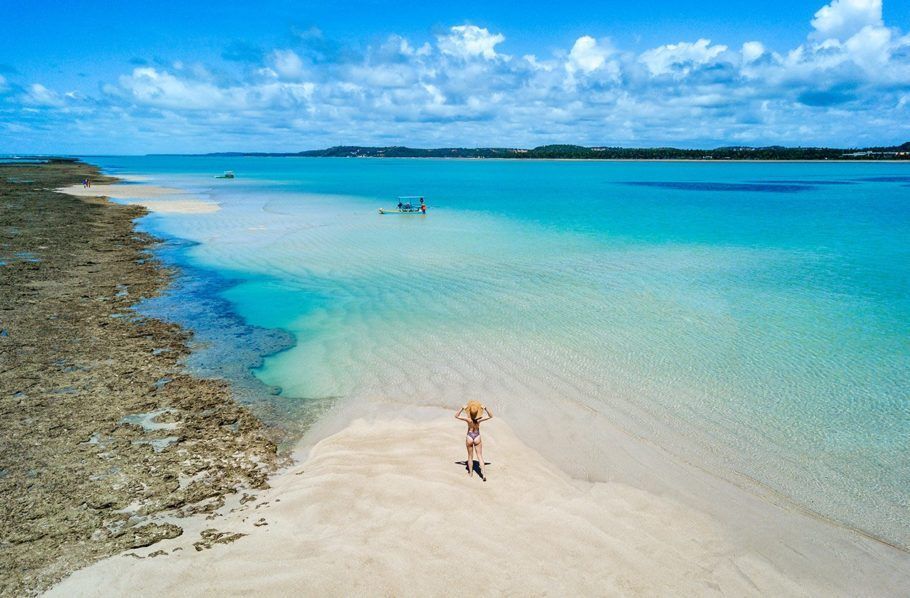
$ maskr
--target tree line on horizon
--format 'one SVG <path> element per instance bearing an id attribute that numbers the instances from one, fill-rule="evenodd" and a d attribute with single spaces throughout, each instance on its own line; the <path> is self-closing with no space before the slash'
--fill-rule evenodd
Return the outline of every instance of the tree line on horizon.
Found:
<path id="1" fill-rule="evenodd" d="M 854 148 L 794 147 L 777 146 L 759 147 L 735 146 L 707 149 L 684 149 L 669 147 L 641 148 L 611 147 L 591 147 L 563 144 L 545 145 L 529 149 L 515 148 L 435 148 L 429 149 L 400 146 L 335 146 L 329 148 L 286 153 L 254 152 L 219 152 L 208 155 L 226 156 L 330 157 L 462 158 L 535 159 L 646 159 L 661 160 L 684 159 L 707 160 L 764 160 L 887 159 L 910 160 L 910 141 L 898 146 Z"/>

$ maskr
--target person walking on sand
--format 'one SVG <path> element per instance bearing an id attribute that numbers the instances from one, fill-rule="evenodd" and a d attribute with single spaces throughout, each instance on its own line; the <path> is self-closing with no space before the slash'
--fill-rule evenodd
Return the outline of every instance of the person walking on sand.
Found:
<path id="1" fill-rule="evenodd" d="M 467 423 L 468 427 L 466 439 L 467 458 L 466 465 L 469 477 L 473 476 L 474 451 L 476 450 L 481 479 L 486 483 L 486 478 L 484 472 L 484 462 L 482 450 L 482 441 L 480 434 L 479 426 L 482 421 L 492 419 L 492 413 L 483 405 L 477 401 L 470 401 L 456 412 L 455 417 Z M 462 416 L 462 413 L 466 413 L 467 417 Z"/>

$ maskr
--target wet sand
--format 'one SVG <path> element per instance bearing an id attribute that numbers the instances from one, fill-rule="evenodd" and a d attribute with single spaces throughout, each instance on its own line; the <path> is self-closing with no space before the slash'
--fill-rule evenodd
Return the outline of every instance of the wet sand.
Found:
<path id="1" fill-rule="evenodd" d="M 58 192 L 80 197 L 105 197 L 120 200 L 124 203 L 142 206 L 150 211 L 164 213 L 201 214 L 214 212 L 220 209 L 217 203 L 203 200 L 188 195 L 183 190 L 146 184 L 94 184 L 90 187 L 84 187 L 81 183 L 58 188 Z"/>
<path id="2" fill-rule="evenodd" d="M 147 212 L 142 206 L 114 204 L 93 194 L 117 186 L 91 166 L 71 161 L 56 161 L 49 164 L 0 165 L 0 479 L 0 596 L 34 595 L 81 566 L 128 549 L 147 546 L 181 534 L 185 515 L 215 510 L 238 487 L 263 487 L 276 464 L 276 446 L 256 418 L 233 401 L 231 390 L 224 381 L 197 379 L 182 367 L 189 335 L 177 326 L 138 315 L 130 306 L 165 289 L 171 276 L 147 252 L 156 240 L 134 231 L 133 220 Z M 50 190 L 74 185 L 88 176 L 95 182 L 91 194 L 79 199 Z"/>

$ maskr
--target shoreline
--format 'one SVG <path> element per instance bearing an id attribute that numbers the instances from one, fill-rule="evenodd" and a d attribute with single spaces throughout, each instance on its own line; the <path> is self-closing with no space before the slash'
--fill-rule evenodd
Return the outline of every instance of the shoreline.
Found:
<path id="1" fill-rule="evenodd" d="M 166 157 L 223 158 L 231 159 L 244 158 L 281 158 L 326 159 L 415 160 L 480 161 L 522 162 L 649 162 L 716 163 L 863 163 L 910 164 L 910 159 L 709 159 L 687 158 L 660 159 L 656 158 L 524 158 L 484 157 L 480 158 L 435 156 L 429 157 L 413 156 L 409 157 L 351 156 L 309 156 L 287 155 L 229 155 L 207 154 L 129 154 L 130 157 Z M 81 155 L 72 157 L 76 159 L 98 157 L 107 157 L 107 155 Z"/>
<path id="2" fill-rule="evenodd" d="M 425 592 L 444 593 L 458 580 L 449 578 L 444 568 L 402 575 L 395 567 L 408 557 L 390 547 L 435 538 L 432 545 L 449 559 L 459 559 L 460 544 L 449 541 L 460 532 L 423 527 L 403 539 L 384 529 L 372 527 L 375 513 L 393 513 L 400 506 L 383 493 L 384 480 L 410 479 L 408 501 L 421 497 L 403 519 L 441 521 L 451 513 L 439 507 L 449 495 L 464 491 L 459 481 L 440 465 L 451 455 L 465 458 L 455 422 L 431 409 L 419 408 L 418 418 L 378 416 L 371 406 L 350 405 L 320 420 L 297 446 L 297 463 L 269 479 L 274 489 L 252 494 L 248 505 L 231 502 L 203 518 L 194 516 L 183 536 L 121 557 L 110 558 L 79 572 L 52 590 L 49 595 L 93 595 L 101 587 L 126 592 L 142 586 L 154 594 L 269 589 L 276 593 L 318 589 L 337 594 L 371 590 L 374 586 L 356 585 L 371 575 L 384 580 L 385 591 L 398 595 L 421 587 Z M 607 587 L 618 593 L 665 593 L 684 586 L 691 592 L 723 591 L 738 594 L 851 593 L 874 587 L 882 594 L 899 594 L 900 583 L 910 582 L 910 560 L 904 550 L 804 509 L 783 495 L 773 498 L 720 477 L 694 464 L 674 462 L 672 457 L 615 427 L 606 433 L 622 456 L 610 465 L 616 478 L 591 482 L 573 477 L 527 445 L 504 421 L 498 419 L 489 426 L 492 441 L 486 458 L 496 460 L 489 485 L 497 483 L 497 466 L 504 461 L 519 478 L 535 479 L 535 467 L 517 467 L 517 460 L 541 464 L 544 485 L 582 487 L 582 494 L 547 494 L 535 485 L 512 487 L 513 493 L 494 503 L 500 510 L 525 509 L 561 544 L 568 542 L 558 518 L 513 499 L 524 494 L 543 494 L 557 511 L 563 501 L 581 505 L 584 512 L 607 505 L 589 500 L 588 493 L 602 497 L 614 490 L 630 503 L 646 502 L 646 510 L 613 504 L 615 518 L 588 522 L 605 535 L 614 527 L 625 529 L 629 536 L 613 538 L 602 550 L 615 549 L 607 557 L 585 564 L 578 551 L 593 551 L 592 546 L 567 543 L 564 549 L 580 558 L 554 562 L 565 568 L 617 567 L 624 582 L 617 585 L 615 577 L 595 576 L 570 587 L 590 593 Z M 488 562 L 509 572 L 514 565 L 506 556 L 516 543 L 529 543 L 527 561 L 520 558 L 521 574 L 508 575 L 512 585 L 496 586 L 502 581 L 490 572 L 483 572 L 489 588 L 537 593 L 553 588 L 531 566 L 545 557 L 548 543 L 513 526 L 507 534 L 494 535 L 502 554 L 477 552 Z M 359 553 L 349 543 L 336 546 L 355 560 L 341 564 L 301 557 L 300 552 L 326 550 L 320 543 L 298 538 L 285 527 L 318 536 L 346 534 L 350 529 L 370 531 L 359 541 L 386 544 L 385 554 Z M 640 535 L 659 540 L 647 547 L 654 554 L 673 546 L 677 554 L 651 559 L 642 554 L 630 561 L 615 543 L 636 542 Z M 416 444 L 435 457 L 434 462 L 422 462 L 417 476 L 409 468 L 427 456 L 400 443 L 404 429 L 406 437 L 433 433 L 446 438 L 444 453 L 428 439 Z M 265 567 L 279 554 L 301 570 L 313 566 L 323 576 L 270 576 Z M 361 487 L 361 495 L 383 495 L 354 518 L 339 498 L 352 496 L 352 487 Z M 322 483 L 332 483 L 337 495 L 322 491 L 322 504 L 290 498 L 295 494 L 310 497 Z M 312 479 L 306 472 L 326 457 L 327 446 L 334 469 Z M 856 582 L 844 572 L 861 561 L 868 573 Z M 490 534 L 489 526 L 471 526 L 472 533 L 481 539 Z M 664 513 L 663 528 L 648 527 L 654 513 Z M 360 574 L 335 586 L 327 581 L 348 575 L 352 567 Z M 371 467 L 359 462 L 367 454 L 375 454 L 389 462 L 371 461 Z M 671 582 L 653 573 L 657 567 L 677 575 Z M 678 546 L 679 536 L 687 534 L 697 546 Z M 344 445 L 351 439 L 369 445 L 370 451 Z M 196 547 L 196 536 L 215 538 L 202 548 Z M 463 518 L 471 518 L 471 511 L 449 503 Z M 837 549 L 837 559 L 822 555 L 822 547 Z M 272 520 L 276 499 L 283 499 L 281 513 Z M 709 508 L 699 504 L 707 497 L 720 503 Z M 698 526 L 681 528 L 681 521 L 698 520 Z M 422 488 L 423 484 L 444 492 L 438 495 Z M 624 479 L 638 476 L 650 478 L 637 483 Z M 693 489 L 695 483 L 706 483 L 710 490 Z M 204 573 L 216 570 L 220 573 L 214 581 Z M 742 522 L 733 522 L 741 510 L 746 512 Z M 496 527 L 495 512 L 485 524 Z M 309 516 L 315 509 L 323 515 L 314 519 Z M 798 553 L 795 566 L 786 562 Z M 396 575 L 382 576 L 390 568 Z M 267 521 L 260 526 L 260 512 Z M 558 575 L 555 565 L 549 575 Z"/>
<path id="3" fill-rule="evenodd" d="M 680 497 L 620 481 L 588 482 L 571 477 L 517 437 L 507 422 L 497 418 L 483 425 L 488 482 L 465 476 L 462 425 L 440 408 L 424 407 L 390 415 L 384 407 L 360 405 L 322 420 L 301 446 L 297 463 L 272 477 L 271 489 L 261 492 L 243 509 L 221 509 L 213 522 L 197 522 L 218 530 L 225 545 L 198 546 L 188 537 L 161 542 L 159 550 L 143 549 L 130 558 L 112 557 L 78 572 L 50 591 L 47 596 L 99 596 L 142 589 L 145 594 L 166 596 L 261 592 L 277 596 L 303 592 L 328 594 L 448 595 L 463 582 L 465 558 L 470 562 L 472 580 L 491 593 L 539 594 L 554 591 L 588 594 L 861 595 L 900 595 L 910 579 L 910 559 L 907 554 L 833 526 L 717 483 L 706 489 L 718 501 L 729 501 L 745 522 L 736 526 Z M 675 476 L 703 475 L 677 463 Z M 634 456 L 644 465 L 652 456 L 645 449 Z"/>
<path id="4" fill-rule="evenodd" d="M 4 365 L 0 380 L 2 419 L 0 423 L 0 495 L 3 499 L 0 553 L 0 595 L 34 595 L 80 567 L 105 557 L 183 534 L 182 522 L 193 513 L 210 513 L 241 488 L 267 486 L 267 475 L 278 467 L 277 449 L 269 433 L 249 411 L 235 402 L 227 382 L 190 376 L 184 365 L 190 334 L 179 326 L 136 313 L 132 306 L 167 289 L 173 275 L 148 253 L 159 240 L 135 230 L 134 221 L 148 212 L 143 206 L 113 203 L 95 193 L 80 198 L 51 191 L 87 178 L 102 185 L 116 182 L 91 165 L 71 160 L 50 160 L 43 164 L 17 163 L 0 165 L 0 214 L 2 218 L 0 264 L 5 279 L 0 297 L 0 350 Z"/>

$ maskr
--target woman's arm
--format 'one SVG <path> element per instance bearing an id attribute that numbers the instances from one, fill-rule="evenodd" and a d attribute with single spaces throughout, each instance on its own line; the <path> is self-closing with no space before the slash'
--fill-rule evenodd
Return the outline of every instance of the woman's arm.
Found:
<path id="1" fill-rule="evenodd" d="M 457 419 L 468 422 L 467 418 L 462 417 L 460 416 L 462 412 L 466 409 L 466 406 L 461 407 L 458 411 L 457 410 L 454 417 Z"/>
<path id="2" fill-rule="evenodd" d="M 493 416 L 489 409 L 485 406 L 482 406 L 482 409 L 486 412 L 487 416 L 487 417 L 481 419 L 480 421 L 484 421 L 489 420 L 493 418 Z"/>

